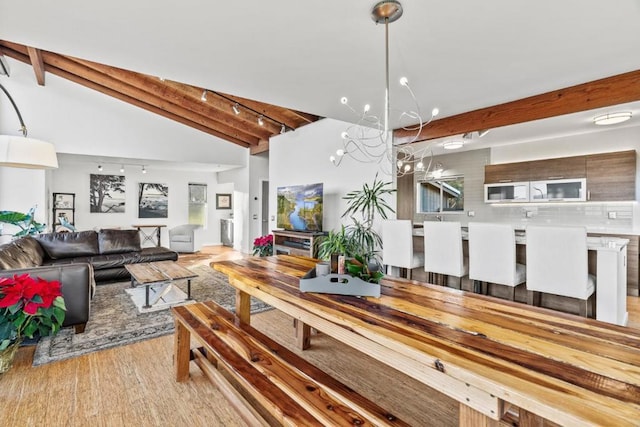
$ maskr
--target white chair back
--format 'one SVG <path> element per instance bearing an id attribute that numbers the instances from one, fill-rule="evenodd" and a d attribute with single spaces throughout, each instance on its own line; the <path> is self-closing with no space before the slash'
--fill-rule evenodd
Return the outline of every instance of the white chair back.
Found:
<path id="1" fill-rule="evenodd" d="M 469 236 L 468 244 L 469 250 L 469 279 L 510 286 L 515 286 L 523 282 L 522 278 L 516 278 L 516 253 L 515 234 L 513 226 L 509 224 L 470 222 L 468 226 Z"/>
<path id="2" fill-rule="evenodd" d="M 425 259 L 424 266 L 425 271 L 435 273 L 458 277 L 462 277 L 466 275 L 465 266 L 463 259 L 461 224 L 460 222 L 453 222 L 425 221 L 423 225 L 424 229 L 424 255 Z"/>
<path id="3" fill-rule="evenodd" d="M 540 292 L 586 300 L 594 291 L 594 285 L 588 274 L 588 256 L 586 227 L 537 226 L 529 225 L 526 230 L 526 250 L 527 290 Z"/>
<path id="4" fill-rule="evenodd" d="M 422 257 L 414 255 L 413 246 L 413 225 L 411 220 L 400 220 L 395 219 L 391 220 L 383 220 L 381 224 L 382 226 L 382 259 L 384 265 L 410 269 L 422 266 Z"/>

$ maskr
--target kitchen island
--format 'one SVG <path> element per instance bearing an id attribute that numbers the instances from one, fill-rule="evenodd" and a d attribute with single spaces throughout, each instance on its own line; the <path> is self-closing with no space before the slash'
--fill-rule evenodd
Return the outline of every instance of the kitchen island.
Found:
<path id="1" fill-rule="evenodd" d="M 616 237 L 603 236 L 597 237 L 590 235 L 587 239 L 587 246 L 590 253 L 595 256 L 595 265 L 590 266 L 590 272 L 595 273 L 597 279 L 596 288 L 596 312 L 594 317 L 599 320 L 623 326 L 628 323 L 628 314 L 626 308 L 627 280 L 627 247 L 630 240 Z M 519 248 L 518 262 L 525 264 L 524 249 L 526 245 L 526 233 L 524 229 L 514 230 L 516 243 Z M 419 251 L 423 246 L 424 235 L 421 228 L 414 228 L 414 250 Z M 464 240 L 468 239 L 467 227 L 463 227 L 462 235 Z"/>

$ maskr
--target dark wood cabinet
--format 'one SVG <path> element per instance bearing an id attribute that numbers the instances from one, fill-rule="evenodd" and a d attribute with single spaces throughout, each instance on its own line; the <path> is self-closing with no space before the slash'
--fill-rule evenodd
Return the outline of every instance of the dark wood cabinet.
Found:
<path id="1" fill-rule="evenodd" d="M 629 201 L 636 200 L 636 153 L 634 149 L 628 151 L 597 154 L 586 156 L 587 188 L 587 199 L 590 201 Z"/>
<path id="2" fill-rule="evenodd" d="M 536 181 L 562 179 L 586 178 L 586 161 L 585 156 L 574 156 L 576 157 L 559 158 L 533 161 L 529 162 L 529 181 Z"/>
<path id="3" fill-rule="evenodd" d="M 485 165 L 485 184 L 562 179 L 586 178 L 587 200 L 592 201 L 636 201 L 636 153 L 634 149 L 626 151 L 530 161 L 489 165 Z"/>
<path id="4" fill-rule="evenodd" d="M 521 182 L 530 180 L 529 165 L 532 162 L 520 162 L 516 163 L 509 163 L 489 165 L 485 165 L 485 184 L 498 183 Z"/>

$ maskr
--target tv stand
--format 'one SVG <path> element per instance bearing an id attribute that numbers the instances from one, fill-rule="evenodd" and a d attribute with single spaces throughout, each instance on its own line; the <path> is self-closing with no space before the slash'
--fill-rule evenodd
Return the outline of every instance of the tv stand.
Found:
<path id="1" fill-rule="evenodd" d="M 309 232 L 280 230 L 273 230 L 272 233 L 274 237 L 274 255 L 281 254 L 286 254 L 316 258 L 317 252 L 317 240 L 326 234 L 323 232 Z"/>

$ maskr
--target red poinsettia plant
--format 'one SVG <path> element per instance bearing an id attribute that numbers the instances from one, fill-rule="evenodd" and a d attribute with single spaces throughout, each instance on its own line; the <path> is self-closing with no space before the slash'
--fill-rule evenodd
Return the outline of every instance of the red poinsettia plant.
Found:
<path id="1" fill-rule="evenodd" d="M 254 239 L 253 246 L 253 255 L 264 256 L 268 256 L 273 255 L 273 235 L 269 234 L 269 235 L 262 236 Z"/>
<path id="2" fill-rule="evenodd" d="M 66 307 L 62 296 L 60 283 L 56 281 L 47 281 L 38 277 L 34 278 L 27 274 L 15 275 L 11 278 L 0 278 L 0 350 L 6 349 L 11 344 L 24 338 L 32 338 L 36 336 L 46 336 L 58 332 L 65 318 Z"/>

